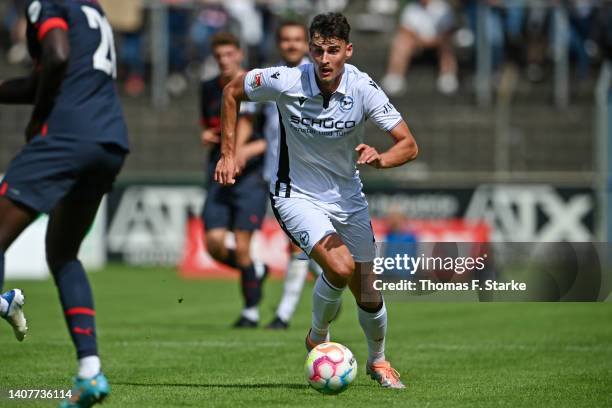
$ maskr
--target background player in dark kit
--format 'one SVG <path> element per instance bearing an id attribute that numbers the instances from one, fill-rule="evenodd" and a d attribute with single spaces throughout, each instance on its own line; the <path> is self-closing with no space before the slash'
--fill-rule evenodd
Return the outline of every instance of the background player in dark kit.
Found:
<path id="1" fill-rule="evenodd" d="M 4 253 L 25 228 L 41 213 L 49 213 L 46 241 L 47 262 L 58 289 L 67 324 L 79 358 L 79 368 L 71 398 L 62 403 L 61 407 L 88 407 L 104 399 L 109 392 L 108 384 L 101 370 L 96 341 L 93 298 L 86 274 L 77 257 L 80 245 L 94 218 L 103 195 L 110 190 L 128 151 L 127 131 L 113 81 L 116 71 L 112 30 L 97 1 L 74 0 L 70 1 L 31 0 L 26 3 L 28 49 L 36 67 L 30 76 L 0 82 L 0 103 L 17 104 L 33 104 L 34 108 L 25 133 L 27 144 L 12 161 L 0 186 L 0 287 L 4 276 Z M 0 313 L 12 325 L 18 339 L 22 340 L 27 330 L 22 310 L 23 294 L 18 288 L 2 295 Z"/>
<path id="2" fill-rule="evenodd" d="M 212 38 L 211 47 L 220 71 L 220 75 L 203 83 L 201 90 L 201 124 L 203 128 L 201 142 L 210 149 L 207 176 L 207 196 L 203 212 L 208 251 L 214 259 L 231 267 L 239 269 L 241 273 L 241 285 L 245 306 L 239 318 L 235 323 L 234 327 L 257 327 L 259 319 L 258 305 L 261 299 L 261 283 L 267 273 L 265 265 L 254 263 L 250 256 L 250 248 L 253 232 L 261 227 L 267 204 L 267 187 L 263 179 L 263 154 L 266 148 L 266 143 L 261 131 L 253 127 L 255 104 L 244 104 L 236 129 L 237 139 L 236 143 L 238 162 L 241 173 L 236 185 L 224 187 L 213 181 L 214 169 L 220 157 L 220 116 L 223 87 L 232 79 L 244 72 L 241 67 L 243 56 L 239 41 L 235 36 L 229 33 L 219 33 Z M 236 244 L 235 250 L 229 249 L 225 246 L 227 231 L 233 231 Z"/>

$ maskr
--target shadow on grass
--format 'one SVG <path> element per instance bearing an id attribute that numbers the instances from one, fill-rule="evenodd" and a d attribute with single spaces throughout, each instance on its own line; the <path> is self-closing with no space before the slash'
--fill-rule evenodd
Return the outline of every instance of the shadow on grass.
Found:
<path id="1" fill-rule="evenodd" d="M 148 383 L 126 382 L 118 382 L 114 381 L 112 385 L 120 385 L 142 387 L 179 387 L 202 388 L 212 388 L 245 389 L 251 389 L 306 389 L 310 387 L 306 384 L 286 383 L 271 383 L 249 384 L 204 384 L 182 383 Z"/>

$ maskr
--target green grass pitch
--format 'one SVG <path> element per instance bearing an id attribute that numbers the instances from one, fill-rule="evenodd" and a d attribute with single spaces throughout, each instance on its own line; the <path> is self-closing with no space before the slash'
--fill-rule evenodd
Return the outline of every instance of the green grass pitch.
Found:
<path id="1" fill-rule="evenodd" d="M 238 284 L 231 281 L 183 281 L 170 269 L 143 269 L 114 266 L 90 276 L 96 297 L 99 343 L 103 366 L 113 389 L 105 407 L 302 406 L 306 407 L 341 406 L 489 407 L 493 406 L 612 407 L 612 303 L 436 303 L 392 302 L 388 304 L 390 325 L 387 343 L 387 356 L 401 373 L 408 388 L 402 391 L 380 389 L 365 374 L 366 345 L 356 317 L 354 302 L 346 292 L 343 314 L 332 327 L 332 338 L 352 349 L 360 365 L 357 379 L 346 392 L 337 396 L 323 396 L 307 386 L 303 372 L 305 352 L 303 342 L 310 318 L 310 295 L 312 284 L 308 283 L 303 298 L 290 330 L 283 332 L 233 330 L 229 327 L 240 311 Z M 67 389 L 76 364 L 53 283 L 47 282 L 7 282 L 6 287 L 20 286 L 26 291 L 30 335 L 23 344 L 16 343 L 7 324 L 0 331 L 0 389 Z M 268 282 L 261 311 L 264 324 L 271 318 L 282 287 L 281 282 Z M 57 402 L 5 402 L 0 407 L 56 406 Z"/>

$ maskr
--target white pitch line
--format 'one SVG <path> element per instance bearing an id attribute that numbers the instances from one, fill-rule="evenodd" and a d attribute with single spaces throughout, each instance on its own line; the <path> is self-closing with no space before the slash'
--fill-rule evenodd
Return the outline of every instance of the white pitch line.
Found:
<path id="1" fill-rule="evenodd" d="M 475 344 L 471 345 L 457 344 L 420 344 L 411 348 L 418 350 L 431 350 L 454 351 L 464 351 L 468 352 L 489 351 L 562 351 L 585 352 L 612 352 L 612 347 L 600 346 L 561 345 L 541 344 Z"/>

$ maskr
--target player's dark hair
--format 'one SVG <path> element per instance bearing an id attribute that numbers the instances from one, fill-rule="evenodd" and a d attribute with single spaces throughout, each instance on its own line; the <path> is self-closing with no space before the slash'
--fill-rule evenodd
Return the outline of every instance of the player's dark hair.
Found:
<path id="1" fill-rule="evenodd" d="M 329 13 L 325 14 L 320 14 L 315 16 L 310 26 L 310 36 L 311 40 L 316 34 L 326 39 L 335 38 L 342 40 L 349 43 L 349 37 L 351 28 L 345 16 L 340 13 Z"/>
<path id="2" fill-rule="evenodd" d="M 225 45 L 231 45 L 237 47 L 235 48 L 240 48 L 240 41 L 237 36 L 231 33 L 227 32 L 221 32 L 212 36 L 210 43 L 212 48 Z"/>
<path id="3" fill-rule="evenodd" d="M 288 19 L 281 21 L 281 22 L 278 26 L 276 32 L 276 38 L 277 44 L 280 40 L 280 38 L 282 30 L 287 27 L 298 27 L 303 30 L 306 41 L 308 41 L 308 29 L 305 24 L 297 20 L 289 19 Z"/>

